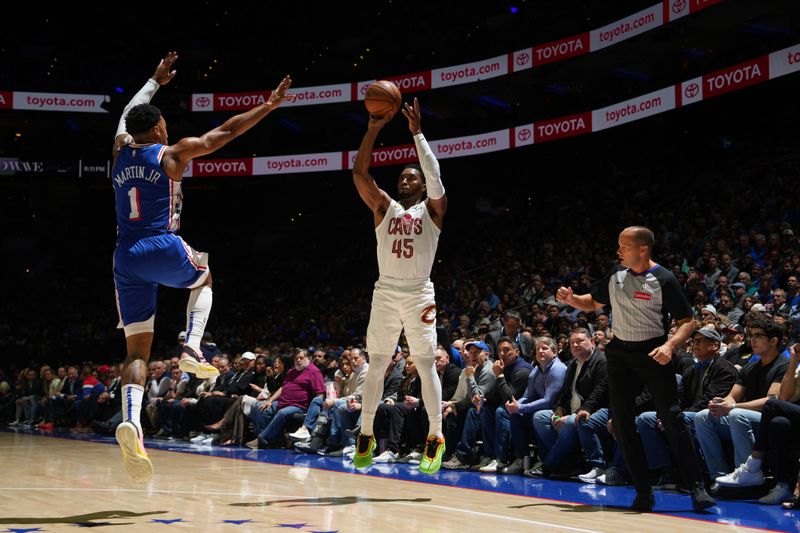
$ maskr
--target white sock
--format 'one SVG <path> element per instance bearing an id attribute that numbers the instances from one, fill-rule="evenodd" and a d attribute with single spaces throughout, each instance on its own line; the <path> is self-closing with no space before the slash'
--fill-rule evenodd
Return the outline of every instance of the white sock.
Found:
<path id="1" fill-rule="evenodd" d="M 373 435 L 374 431 L 373 425 L 376 411 L 383 394 L 384 374 L 392 358 L 392 355 L 374 354 L 370 354 L 369 365 L 363 387 L 362 402 L 361 425 L 361 433 L 365 435 Z"/>
<path id="2" fill-rule="evenodd" d="M 754 456 L 749 456 L 745 464 L 746 470 L 753 473 L 760 471 L 762 466 L 762 459 L 758 459 L 753 457 Z"/>
<path id="3" fill-rule="evenodd" d="M 187 306 L 186 344 L 200 356 L 200 343 L 209 317 L 213 299 L 213 293 L 211 287 L 206 285 L 191 290 Z"/>
<path id="4" fill-rule="evenodd" d="M 141 409 L 144 393 L 144 388 L 137 384 L 128 384 L 122 386 L 122 405 L 123 421 L 132 422 L 141 432 L 141 423 L 140 419 L 141 413 Z"/>
<path id="5" fill-rule="evenodd" d="M 443 438 L 441 405 L 442 397 L 441 382 L 435 366 L 435 353 L 432 347 L 430 352 L 422 356 L 415 356 L 415 363 L 421 383 L 423 402 L 429 418 L 429 429 L 428 436 L 435 436 Z"/>

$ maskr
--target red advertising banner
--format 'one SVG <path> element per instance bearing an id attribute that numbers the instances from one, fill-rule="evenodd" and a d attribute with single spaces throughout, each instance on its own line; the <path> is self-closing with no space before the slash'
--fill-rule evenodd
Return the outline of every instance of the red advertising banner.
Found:
<path id="1" fill-rule="evenodd" d="M 534 139 L 536 143 L 585 134 L 592 131 L 592 117 L 591 112 L 584 112 L 578 114 L 534 123 Z"/>
<path id="2" fill-rule="evenodd" d="M 763 56 L 759 58 L 741 63 L 735 66 L 725 69 L 703 76 L 703 98 L 709 98 L 751 85 L 763 82 L 770 79 L 769 72 L 769 56 Z"/>
<path id="3" fill-rule="evenodd" d="M 800 43 L 760 57 L 714 72 L 601 108 L 567 116 L 529 123 L 506 129 L 459 137 L 428 141 L 436 156 L 441 159 L 461 157 L 498 151 L 600 131 L 632 122 L 772 79 L 800 71 Z M 334 152 L 232 159 L 194 160 L 187 170 L 185 176 L 226 176 L 300 173 L 347 170 L 352 169 L 356 151 Z M 15 158 L 0 158 L 0 174 L 45 174 L 50 172 L 67 173 L 72 172 L 73 165 L 53 165 L 44 161 L 21 161 Z M 395 165 L 418 161 L 414 144 L 377 148 L 372 155 L 371 166 Z M 82 169 L 101 175 L 105 168 L 101 163 Z"/>
<path id="4" fill-rule="evenodd" d="M 253 174 L 253 158 L 239 158 L 237 159 L 221 159 L 207 160 L 199 159 L 193 161 L 193 176 L 241 176 Z"/>
<path id="5" fill-rule="evenodd" d="M 217 93 L 213 95 L 212 103 L 214 111 L 226 111 L 248 109 L 263 104 L 269 97 L 272 91 L 257 91 L 259 92 L 239 93 Z"/>
<path id="6" fill-rule="evenodd" d="M 533 64 L 536 66 L 559 61 L 589 53 L 589 33 L 587 32 L 579 35 L 539 45 L 533 47 Z"/>

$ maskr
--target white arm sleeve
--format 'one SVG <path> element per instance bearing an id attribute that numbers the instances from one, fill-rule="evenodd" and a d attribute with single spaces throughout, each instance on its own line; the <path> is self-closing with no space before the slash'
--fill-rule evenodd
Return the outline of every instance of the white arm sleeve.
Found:
<path id="1" fill-rule="evenodd" d="M 115 138 L 120 135 L 126 132 L 125 125 L 125 120 L 129 111 L 136 105 L 149 103 L 160 86 L 157 81 L 151 78 L 145 84 L 133 97 L 126 106 L 119 121 Z"/>
<path id="2" fill-rule="evenodd" d="M 423 134 L 419 134 L 414 135 L 415 144 L 421 167 L 425 176 L 427 192 L 429 198 L 436 200 L 443 197 L 445 193 L 440 174 L 440 168 L 437 160 Z"/>

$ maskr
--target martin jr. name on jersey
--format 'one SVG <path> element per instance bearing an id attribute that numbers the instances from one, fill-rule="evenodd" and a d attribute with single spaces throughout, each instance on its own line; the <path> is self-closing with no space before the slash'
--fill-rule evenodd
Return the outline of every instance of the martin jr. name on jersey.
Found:
<path id="1" fill-rule="evenodd" d="M 120 169 L 122 170 L 113 177 L 118 186 L 122 186 L 128 179 L 141 179 L 156 184 L 163 174 L 153 169 L 143 166 L 130 166 Z"/>

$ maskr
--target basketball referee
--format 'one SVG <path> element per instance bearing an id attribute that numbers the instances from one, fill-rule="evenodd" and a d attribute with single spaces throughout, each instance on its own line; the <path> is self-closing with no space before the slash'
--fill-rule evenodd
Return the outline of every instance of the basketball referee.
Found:
<path id="1" fill-rule="evenodd" d="M 691 309 L 682 289 L 672 273 L 651 259 L 655 235 L 647 227 L 633 226 L 625 229 L 619 234 L 617 254 L 620 262 L 588 295 L 575 295 L 571 288 L 561 287 L 557 292 L 557 300 L 588 312 L 594 312 L 609 304 L 613 311 L 613 339 L 606 348 L 610 397 L 616 439 L 634 482 L 637 494 L 631 507 L 635 511 L 650 512 L 655 504 L 643 447 L 635 428 L 634 398 L 647 386 L 653 397 L 658 415 L 663 424 L 669 445 L 678 462 L 683 481 L 690 489 L 693 508 L 699 511 L 717 504 L 704 489 L 701 468 L 690 431 L 680 417 L 676 381 L 671 361 L 673 351 L 688 339 L 694 328 Z M 679 327 L 671 339 L 667 340 L 670 322 L 675 319 Z"/>

